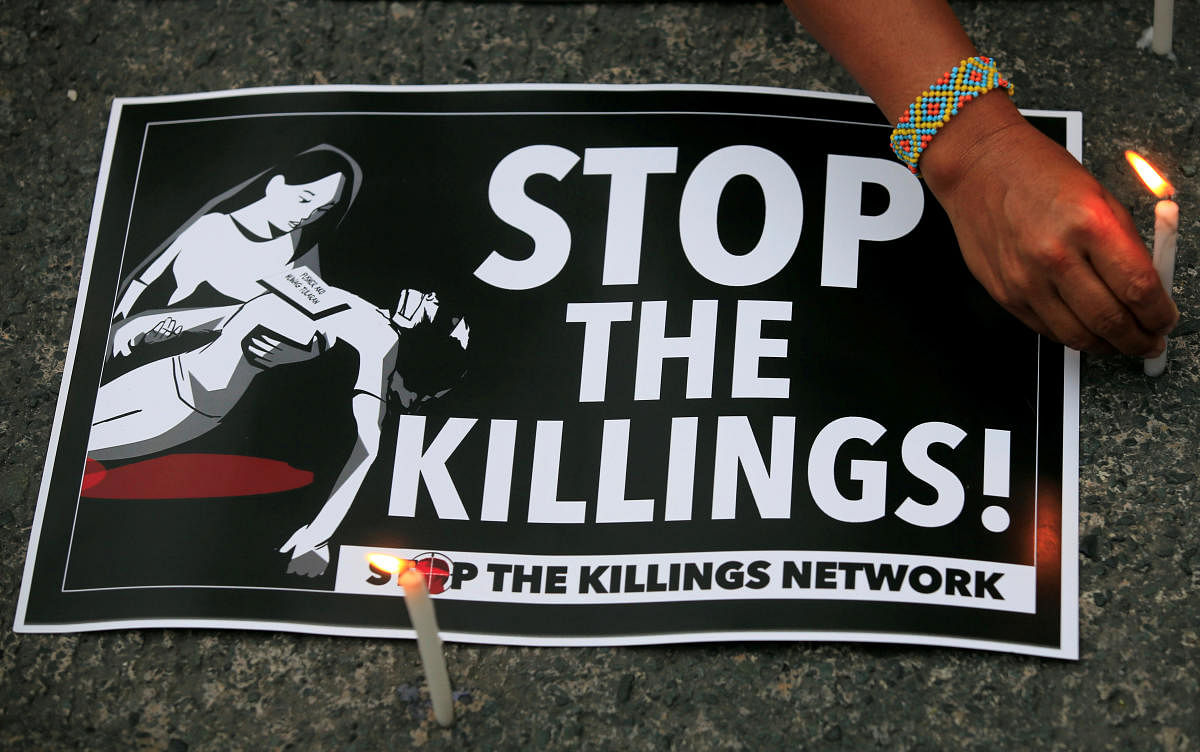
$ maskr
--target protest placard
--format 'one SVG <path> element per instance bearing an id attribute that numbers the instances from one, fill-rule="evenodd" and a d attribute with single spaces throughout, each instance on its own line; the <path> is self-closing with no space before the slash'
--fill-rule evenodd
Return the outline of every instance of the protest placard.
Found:
<path id="1" fill-rule="evenodd" d="M 229 626 L 357 635 L 410 635 L 395 580 L 368 563 L 373 552 L 413 559 L 426 575 L 445 639 L 502 644 L 601 645 L 744 639 L 882 641 L 985 648 L 1075 658 L 1078 355 L 1027 330 L 991 300 L 965 269 L 947 218 L 919 180 L 889 156 L 888 126 L 867 99 L 780 90 L 681 86 L 301 87 L 116 101 L 108 134 L 72 337 L 16 621 L 19 631 L 66 631 L 137 626 Z M 1079 155 L 1079 114 L 1040 112 L 1031 121 Z"/>

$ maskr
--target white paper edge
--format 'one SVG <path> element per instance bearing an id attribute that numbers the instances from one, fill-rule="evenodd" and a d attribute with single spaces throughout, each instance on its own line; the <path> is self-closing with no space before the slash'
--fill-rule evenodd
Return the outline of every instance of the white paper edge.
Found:
<path id="1" fill-rule="evenodd" d="M 1062 454 L 1061 547 L 1062 561 L 1060 579 L 1061 605 L 1060 643 L 1061 657 L 1078 661 L 1079 655 L 1078 571 L 1079 463 L 1078 453 L 1080 378 L 1080 353 L 1064 347 L 1063 440 Z"/>
<path id="2" fill-rule="evenodd" d="M 756 630 L 752 631 L 705 631 L 618 635 L 594 637 L 534 637 L 497 633 L 440 631 L 439 635 L 444 642 L 529 647 L 609 647 L 700 643 L 735 643 L 740 641 L 777 642 L 816 641 L 834 643 L 877 643 L 977 649 L 1042 657 L 1065 658 L 1074 657 L 1057 648 L 1011 642 L 945 637 L 915 633 L 906 634 L 847 631 Z M 285 632 L 329 636 L 416 639 L 413 629 L 394 629 L 338 627 L 300 622 L 275 622 L 251 620 L 190 619 L 147 619 L 48 625 L 15 631 L 54 634 L 126 629 L 171 628 L 204 628 Z M 319 595 L 346 595 L 322 591 L 311 591 Z M 404 613 L 402 605 L 397 603 L 397 614 Z"/>
<path id="3" fill-rule="evenodd" d="M 1061 657 L 1073 660 L 1079 659 L 1078 559 L 1079 515 L 1079 446 L 1081 382 L 1080 375 L 1080 352 L 1064 346 L 1063 403 L 1063 434 L 1061 488 L 1061 567 L 1060 582 L 1061 604 L 1060 645 Z M 1081 163 L 1083 158 L 1082 113 L 1077 111 L 1036 111 L 1040 114 L 1065 117 L 1067 125 L 1067 150 Z"/>
<path id="4" fill-rule="evenodd" d="M 685 91 L 758 93 L 871 103 L 871 99 L 864 95 L 832 93 L 779 87 L 712 84 L 589 84 L 501 83 L 495 84 L 362 85 L 294 85 L 267 87 L 254 87 L 183 94 L 116 98 L 113 103 L 138 104 L 153 104 L 269 94 L 383 92 L 469 92 L 514 91 Z"/>
<path id="5" fill-rule="evenodd" d="M 872 103 L 866 96 L 759 86 L 686 84 L 476 84 L 468 85 L 347 85 L 260 87 L 175 95 L 114 98 L 104 145 L 69 344 L 30 537 L 14 623 L 14 633 L 66 633 L 136 628 L 213 628 L 282 631 L 341 636 L 415 638 L 412 630 L 341 628 L 299 623 L 198 619 L 124 620 L 29 626 L 25 616 L 46 504 L 81 327 L 83 314 L 121 110 L 125 104 L 155 104 L 239 96 L 314 92 L 546 91 L 625 90 L 658 91 L 720 91 L 773 94 Z M 892 633 L 808 631 L 704 632 L 622 636 L 603 638 L 516 638 L 510 635 L 444 632 L 443 639 L 456 642 L 529 646 L 609 646 L 738 641 L 827 641 L 905 644 L 971 648 L 1057 658 L 1078 659 L 1078 516 L 1079 353 L 1065 347 L 1063 432 L 1060 648 L 1050 648 L 1007 642 Z M 1020 109 L 1024 114 L 1067 118 L 1067 151 L 1082 160 L 1082 112 L 1074 111 Z"/>
<path id="6" fill-rule="evenodd" d="M 97 189 L 93 204 L 80 280 L 66 358 L 58 392 L 54 418 L 29 540 L 14 624 L 14 631 L 25 631 L 26 610 L 52 473 L 54 468 L 68 393 L 75 362 L 100 222 L 122 106 L 121 100 L 117 99 L 113 104 L 107 129 L 97 181 Z"/>

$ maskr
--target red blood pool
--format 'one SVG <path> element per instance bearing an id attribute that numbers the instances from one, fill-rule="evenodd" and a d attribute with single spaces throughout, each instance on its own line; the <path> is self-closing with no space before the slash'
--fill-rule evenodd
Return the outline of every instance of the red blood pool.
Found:
<path id="1" fill-rule="evenodd" d="M 415 568 L 424 575 L 427 589 L 432 594 L 438 594 L 445 591 L 450 573 L 448 561 L 431 556 L 416 560 Z"/>
<path id="2" fill-rule="evenodd" d="M 85 462 L 84 474 L 81 487 L 81 493 L 93 487 L 102 482 L 107 474 L 107 471 L 101 463 L 88 457 Z"/>
<path id="3" fill-rule="evenodd" d="M 291 490 L 309 485 L 314 480 L 311 472 L 295 468 L 284 462 L 263 458 L 218 454 L 173 454 L 106 469 L 93 460 L 88 459 L 81 496 L 100 499 L 188 499 L 251 496 Z M 93 472 L 93 465 L 99 468 L 99 472 Z"/>

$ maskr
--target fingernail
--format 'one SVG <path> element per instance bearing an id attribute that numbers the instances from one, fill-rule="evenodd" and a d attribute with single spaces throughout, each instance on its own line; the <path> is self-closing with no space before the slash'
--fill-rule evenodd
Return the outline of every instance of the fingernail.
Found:
<path id="1" fill-rule="evenodd" d="M 1160 339 L 1160 341 L 1152 348 L 1144 353 L 1142 357 L 1146 359 L 1151 359 L 1156 358 L 1166 351 L 1166 343 L 1165 339 Z"/>

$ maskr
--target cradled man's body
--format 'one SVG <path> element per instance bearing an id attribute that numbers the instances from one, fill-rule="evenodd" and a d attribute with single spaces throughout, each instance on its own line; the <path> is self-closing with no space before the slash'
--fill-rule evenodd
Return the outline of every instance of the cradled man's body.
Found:
<path id="1" fill-rule="evenodd" d="M 220 332 L 216 339 L 202 347 L 139 367 L 100 387 L 89 445 L 89 455 L 98 460 L 124 459 L 166 449 L 193 438 L 212 427 L 240 400 L 255 377 L 265 368 L 247 349 L 253 337 L 269 336 L 309 350 L 323 350 L 343 340 L 359 354 L 359 365 L 354 391 L 385 402 L 388 378 L 394 369 L 397 335 L 385 312 L 349 292 L 333 289 L 340 309 L 315 320 L 275 292 L 266 292 L 241 305 L 171 313 L 171 318 L 181 322 L 183 330 L 214 329 Z M 140 328 L 156 325 L 163 314 L 152 314 L 131 319 L 127 327 Z"/>
<path id="2" fill-rule="evenodd" d="M 438 296 L 405 289 L 394 312 L 383 310 L 352 293 L 327 285 L 309 270 L 296 270 L 264 283 L 266 291 L 241 305 L 148 314 L 129 319 L 114 332 L 114 342 L 142 343 L 169 338 L 184 331 L 216 331 L 216 338 L 203 346 L 134 368 L 99 388 L 88 449 L 89 457 L 99 461 L 122 460 L 171 449 L 208 432 L 242 399 L 253 380 L 267 369 L 321 356 L 341 341 L 358 355 L 354 386 L 347 394 L 356 426 L 356 440 L 325 505 L 311 523 L 300 528 L 280 550 L 294 552 L 289 571 L 307 575 L 321 574 L 329 560 L 325 543 L 345 517 L 378 450 L 381 425 L 387 410 L 389 391 L 395 392 L 403 407 L 445 392 L 453 383 L 420 394 L 409 390 L 399 376 L 398 367 L 420 370 L 422 363 L 398 363 L 399 340 L 420 327 L 432 326 L 438 315 Z M 464 320 L 442 316 L 441 332 L 456 342 L 452 350 L 466 350 L 468 331 Z"/>

